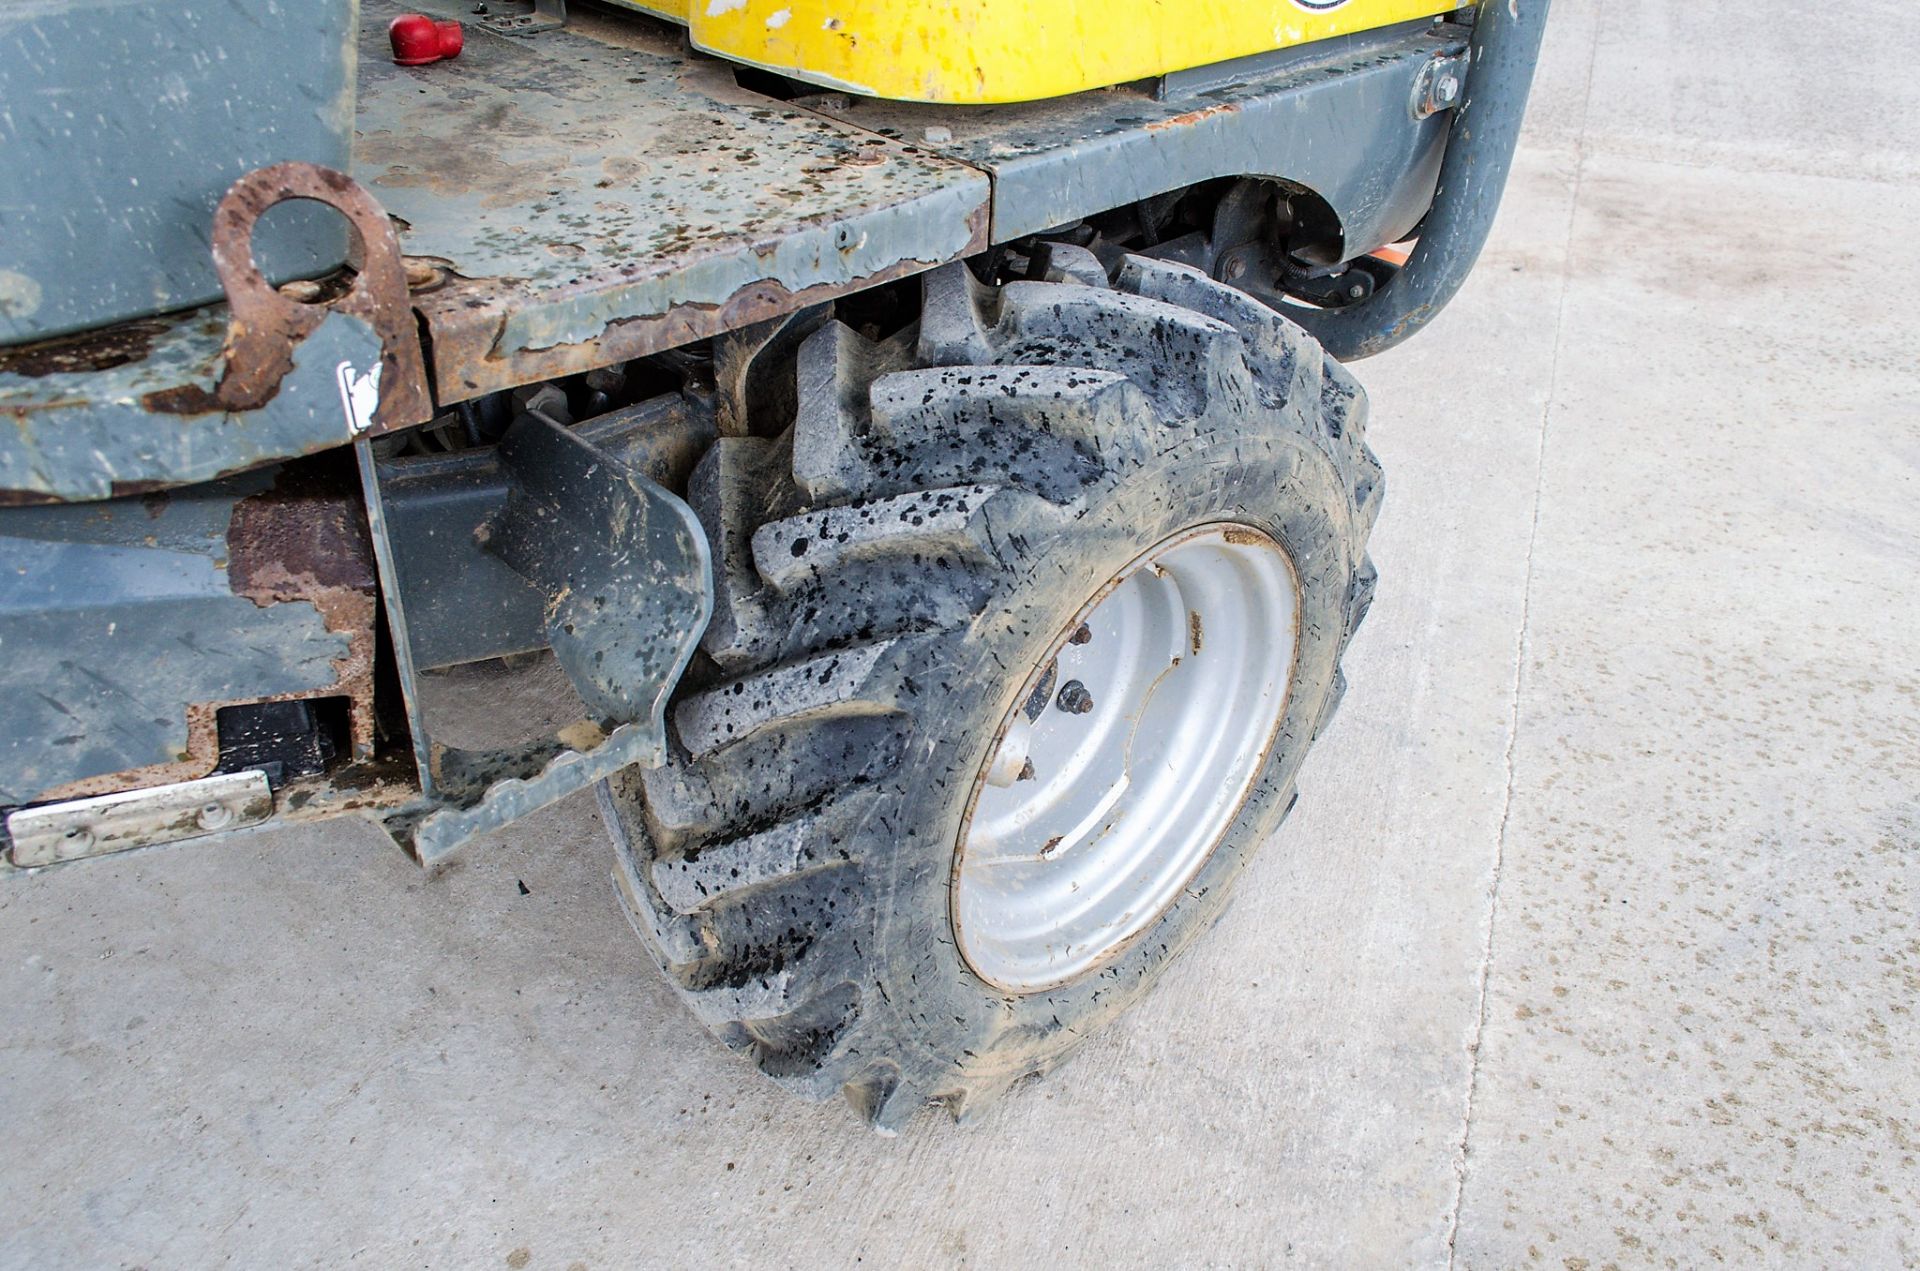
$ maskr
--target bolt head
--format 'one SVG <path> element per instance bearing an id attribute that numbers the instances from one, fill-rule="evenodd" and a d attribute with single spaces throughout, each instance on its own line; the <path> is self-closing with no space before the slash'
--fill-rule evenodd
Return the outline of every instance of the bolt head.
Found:
<path id="1" fill-rule="evenodd" d="M 208 803 L 201 808 L 196 817 L 196 822 L 202 830 L 216 830 L 229 824 L 235 818 L 232 810 L 224 804 L 216 803 Z"/>
<path id="2" fill-rule="evenodd" d="M 1071 714 L 1085 714 L 1094 709 L 1094 698 L 1080 680 L 1070 680 L 1060 689 L 1056 699 L 1059 709 Z"/>

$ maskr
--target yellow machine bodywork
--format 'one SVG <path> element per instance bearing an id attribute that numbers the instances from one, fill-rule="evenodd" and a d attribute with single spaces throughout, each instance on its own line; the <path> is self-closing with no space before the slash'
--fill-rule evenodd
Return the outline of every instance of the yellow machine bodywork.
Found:
<path id="1" fill-rule="evenodd" d="M 1151 77 L 1455 10 L 1461 0 L 616 0 L 620 3 L 686 24 L 696 48 L 821 86 L 886 99 L 961 104 L 1031 101 Z"/>

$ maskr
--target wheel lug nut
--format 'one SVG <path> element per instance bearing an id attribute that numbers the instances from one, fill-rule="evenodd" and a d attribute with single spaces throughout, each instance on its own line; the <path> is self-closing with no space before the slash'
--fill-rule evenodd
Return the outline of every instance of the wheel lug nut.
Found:
<path id="1" fill-rule="evenodd" d="M 1089 643 L 1094 636 L 1087 624 L 1081 624 L 1069 639 L 1069 643 L 1076 645 L 1083 645 Z"/>
<path id="2" fill-rule="evenodd" d="M 1094 700 L 1082 682 L 1072 679 L 1062 686 L 1056 700 L 1058 707 L 1065 712 L 1073 714 L 1086 714 L 1094 708 Z"/>
<path id="3" fill-rule="evenodd" d="M 1020 717 L 1009 724 L 997 747 L 985 777 L 988 784 L 1000 788 L 1008 788 L 1018 781 L 1032 779 L 1033 769 L 1028 753 L 1032 740 L 1032 725 L 1026 718 Z"/>

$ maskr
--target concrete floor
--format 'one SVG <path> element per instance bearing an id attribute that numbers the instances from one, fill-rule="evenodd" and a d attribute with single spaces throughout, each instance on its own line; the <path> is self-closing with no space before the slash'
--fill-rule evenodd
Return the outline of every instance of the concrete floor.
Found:
<path id="1" fill-rule="evenodd" d="M 1376 538 L 1381 598 L 1348 664 L 1354 689 L 1302 780 L 1302 802 L 1220 926 L 1132 1017 L 965 1132 L 929 1113 L 891 1142 L 867 1135 L 843 1109 L 794 1103 L 702 1036 L 633 943 L 605 885 L 609 860 L 587 800 L 558 806 L 431 882 L 360 826 L 271 831 L 62 871 L 0 890 L 0 1265 L 493 1267 L 1038 1265 L 1909 1266 L 1920 1264 L 1920 587 L 1920 272 L 1909 249 L 1920 192 L 1920 42 L 1894 0 L 1724 6 L 1559 0 L 1530 132 L 1496 240 L 1465 296 L 1426 337 L 1363 368 L 1392 490 Z"/>

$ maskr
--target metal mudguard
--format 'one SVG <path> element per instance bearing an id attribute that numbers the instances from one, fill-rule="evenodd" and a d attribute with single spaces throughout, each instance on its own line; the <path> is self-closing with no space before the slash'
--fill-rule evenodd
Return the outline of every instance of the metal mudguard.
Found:
<path id="1" fill-rule="evenodd" d="M 690 56 L 676 37 L 617 15 L 578 14 L 567 29 L 519 39 L 473 29 L 457 61 L 396 67 L 385 49 L 385 24 L 402 10 L 393 0 L 364 0 L 361 19 L 357 184 L 393 221 L 405 282 L 363 282 L 360 307 L 338 300 L 314 307 L 311 322 L 267 305 L 281 346 L 265 367 L 235 365 L 256 322 L 230 304 L 91 332 L 59 342 L 0 349 L 0 464 L 0 501 L 95 499 L 201 481 L 346 443 L 370 428 L 362 405 L 375 352 L 387 361 L 371 431 L 419 423 L 456 402 L 669 349 L 974 254 L 994 243 L 1216 177 L 1268 176 L 1310 189 L 1335 212 L 1349 258 L 1406 233 L 1428 208 L 1449 133 L 1450 111 L 1419 109 L 1424 77 L 1466 49 L 1464 28 L 1417 22 L 1139 85 L 989 112 L 822 97 L 780 102 L 740 86 L 731 67 Z M 426 337 L 424 373 L 403 373 L 392 364 L 400 328 L 379 319 L 410 307 Z M 235 300 L 263 297 L 236 257 L 226 281 Z M 261 187 L 240 205 L 256 216 L 268 205 Z M 427 10 L 462 17 L 465 6 L 427 0 Z M 352 213 L 351 190 L 321 196 Z M 363 238 L 387 233 L 355 216 Z"/>

